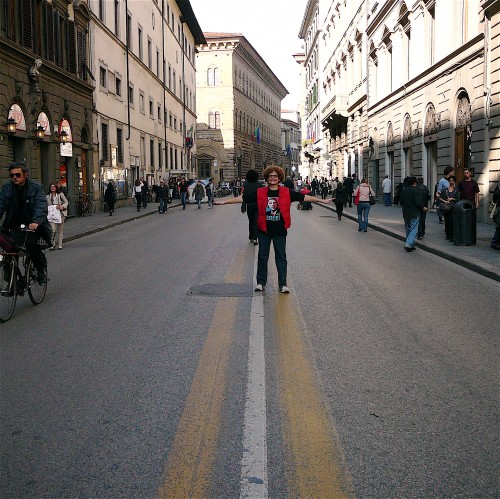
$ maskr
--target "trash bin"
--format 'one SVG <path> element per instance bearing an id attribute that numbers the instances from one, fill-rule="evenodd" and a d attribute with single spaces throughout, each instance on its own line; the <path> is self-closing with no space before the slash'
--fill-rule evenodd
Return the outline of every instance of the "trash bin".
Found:
<path id="1" fill-rule="evenodd" d="M 472 202 L 468 200 L 461 200 L 454 204 L 452 215 L 453 217 L 453 243 L 456 245 L 476 245 L 476 209 Z"/>

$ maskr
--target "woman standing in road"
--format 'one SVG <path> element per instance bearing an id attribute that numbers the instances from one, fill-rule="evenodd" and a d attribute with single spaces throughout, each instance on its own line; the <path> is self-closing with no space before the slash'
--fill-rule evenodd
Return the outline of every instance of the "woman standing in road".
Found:
<path id="1" fill-rule="evenodd" d="M 359 201 L 357 206 L 358 220 L 358 231 L 367 232 L 369 211 L 370 211 L 370 196 L 376 196 L 372 188 L 368 183 L 367 179 L 363 178 L 360 183 L 356 188 L 353 193 L 354 199 L 359 195 Z"/>
<path id="2" fill-rule="evenodd" d="M 248 196 L 247 201 L 257 204 L 257 219 L 259 248 L 258 255 L 258 261 L 255 291 L 263 291 L 267 283 L 268 271 L 268 263 L 271 241 L 273 244 L 278 277 L 279 292 L 284 293 L 291 292 L 287 286 L 287 272 L 286 241 L 287 231 L 291 224 L 291 202 L 302 201 L 328 204 L 332 202 L 330 198 L 325 200 L 293 191 L 286 187 L 278 185 L 285 177 L 283 169 L 275 164 L 265 168 L 263 175 L 269 186 L 257 189 L 254 196 Z M 221 205 L 243 202 L 243 195 L 228 200 L 215 201 L 215 204 Z"/>

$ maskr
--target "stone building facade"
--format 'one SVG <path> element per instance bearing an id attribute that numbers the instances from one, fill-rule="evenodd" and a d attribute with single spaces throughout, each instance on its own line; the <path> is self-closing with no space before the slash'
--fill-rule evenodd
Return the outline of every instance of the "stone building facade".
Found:
<path id="1" fill-rule="evenodd" d="M 500 29 L 498 0 L 393 0 L 323 1 L 309 0 L 300 33 L 305 42 L 305 67 L 310 69 L 304 92 L 309 99 L 316 74 L 319 81 L 319 111 L 306 105 L 306 121 L 312 123 L 315 118 L 313 111 L 319 113 L 321 122 L 321 139 L 315 136 L 311 152 L 315 159 L 315 148 L 326 149 L 332 174 L 342 176 L 353 173 L 367 177 L 378 190 L 385 175 L 392 179 L 394 188 L 408 175 L 420 176 L 432 191 L 447 165 L 454 166 L 459 181 L 466 166 L 472 169 L 481 191 L 478 220 L 487 220 L 487 209 L 491 194 L 499 179 L 499 73 L 498 54 Z M 318 45 L 319 63 L 311 63 Z M 317 26 L 311 21 L 317 18 Z"/>
<path id="2" fill-rule="evenodd" d="M 118 191 L 119 200 L 132 195 L 132 183 L 142 176 L 150 186 L 164 179 L 168 181 L 170 177 L 194 177 L 196 168 L 196 109 L 195 46 L 205 41 L 189 1 L 185 0 L 141 0 L 115 2 L 92 0 L 92 19 L 91 26 L 92 52 L 91 67 L 96 79 L 94 92 L 95 112 L 94 140 L 96 156 L 98 160 L 99 192 L 101 197 L 108 182 L 112 180 Z"/>
<path id="3" fill-rule="evenodd" d="M 93 128 L 92 117 L 92 85 L 87 67 L 89 43 L 88 38 L 90 12 L 87 0 L 39 0 L 35 2 L 28 0 L 0 0 L 0 180 L 5 181 L 8 177 L 7 165 L 14 161 L 25 161 L 30 169 L 30 176 L 47 187 L 49 183 L 60 180 L 67 187 L 70 200 L 69 213 L 74 213 L 74 204 L 82 192 L 91 192 L 94 180 L 92 141 Z M 9 121 L 13 128 L 8 130 Z"/>
<path id="4" fill-rule="evenodd" d="M 198 45 L 197 64 L 197 104 L 198 120 L 196 137 L 198 161 L 198 178 L 213 177 L 216 182 L 229 181 L 236 177 L 243 177 L 249 169 L 263 170 L 269 164 L 279 164 L 282 158 L 281 139 L 281 102 L 288 92 L 264 61 L 242 34 L 226 33 L 204 33 L 206 44 Z"/>

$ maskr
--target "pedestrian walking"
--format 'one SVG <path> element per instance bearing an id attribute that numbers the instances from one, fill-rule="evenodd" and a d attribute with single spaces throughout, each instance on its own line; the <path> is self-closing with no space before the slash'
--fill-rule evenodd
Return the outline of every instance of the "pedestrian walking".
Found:
<path id="1" fill-rule="evenodd" d="M 159 185 L 157 188 L 157 193 L 159 202 L 159 206 L 158 210 L 160 214 L 162 214 L 166 212 L 168 208 L 167 204 L 168 202 L 169 190 L 167 185 L 166 185 L 164 180 L 161 180 Z"/>
<path id="2" fill-rule="evenodd" d="M 263 175 L 269 186 L 257 189 L 251 201 L 257 204 L 257 217 L 259 249 L 256 281 L 257 279 L 256 291 L 264 291 L 267 282 L 268 272 L 268 262 L 271 242 L 273 244 L 278 275 L 279 292 L 288 294 L 287 280 L 286 236 L 291 224 L 291 203 L 296 201 L 319 202 L 327 204 L 332 203 L 331 199 L 325 200 L 308 195 L 304 195 L 278 184 L 284 180 L 284 172 L 282 168 L 273 164 L 265 168 Z M 222 205 L 243 202 L 243 196 L 214 202 Z"/>
<path id="3" fill-rule="evenodd" d="M 188 189 L 188 185 L 186 180 L 183 176 L 180 181 L 178 186 L 178 190 L 183 208 L 184 211 L 186 207 L 187 198 L 189 194 Z"/>
<path id="4" fill-rule="evenodd" d="M 344 206 L 347 201 L 347 193 L 344 187 L 342 182 L 338 182 L 336 188 L 333 192 L 332 197 L 333 202 L 335 203 L 337 216 L 338 216 L 338 220 L 341 220 Z"/>
<path id="5" fill-rule="evenodd" d="M 246 178 L 243 189 L 243 196 L 242 211 L 245 210 L 248 219 L 249 239 L 254 245 L 258 244 L 257 212 L 256 191 L 262 186 L 258 180 L 259 174 L 257 170 L 252 169 L 247 172 L 245 179 Z"/>
<path id="6" fill-rule="evenodd" d="M 384 201 L 385 206 L 391 206 L 391 193 L 392 183 L 387 174 L 382 182 L 383 195 Z"/>
<path id="7" fill-rule="evenodd" d="M 497 185 L 493 195 L 492 205 L 490 215 L 490 217 L 493 221 L 495 225 L 495 232 L 490 244 L 491 248 L 495 250 L 500 250 L 500 181 Z"/>
<path id="8" fill-rule="evenodd" d="M 410 252 L 415 250 L 414 242 L 418 233 L 419 215 L 419 211 L 427 211 L 427 207 L 423 203 L 420 195 L 416 187 L 417 183 L 417 179 L 414 177 L 409 177 L 405 180 L 406 186 L 401 193 L 401 201 L 403 216 L 405 224 L 406 239 L 404 247 L 405 251 Z"/>
<path id="9" fill-rule="evenodd" d="M 104 195 L 104 202 L 106 203 L 109 214 L 109 216 L 112 216 L 114 212 L 116 200 L 117 199 L 116 190 L 112 181 L 110 180 L 107 185 L 106 188 Z"/>
<path id="10" fill-rule="evenodd" d="M 420 200 L 424 206 L 428 208 L 428 203 L 431 198 L 429 189 L 423 182 L 423 178 L 417 178 L 417 183 L 416 188 L 421 198 Z M 419 212 L 419 220 L 417 240 L 421 240 L 425 236 L 426 222 L 426 217 L 427 211 L 421 210 Z"/>
<path id="11" fill-rule="evenodd" d="M 141 195 L 142 203 L 142 207 L 146 209 L 149 199 L 149 187 L 147 181 L 145 181 L 142 177 L 141 179 L 142 183 L 141 187 L 142 193 L 141 191 L 142 197 Z"/>
<path id="12" fill-rule="evenodd" d="M 142 183 L 140 179 L 136 179 L 136 180 L 134 184 L 134 195 L 136 200 L 136 204 L 137 212 L 140 212 L 142 201 Z"/>
<path id="13" fill-rule="evenodd" d="M 326 199 L 328 195 L 328 184 L 326 178 L 322 177 L 320 184 L 321 194 L 322 199 Z"/>
<path id="14" fill-rule="evenodd" d="M 49 186 L 49 190 L 46 196 L 48 207 L 48 216 L 47 218 L 50 224 L 52 230 L 52 234 L 50 247 L 51 251 L 56 249 L 56 238 L 57 240 L 57 248 L 62 251 L 63 245 L 63 240 L 64 224 L 67 214 L 68 201 L 64 194 L 60 191 L 55 183 L 51 183 Z"/>
<path id="15" fill-rule="evenodd" d="M 215 190 L 215 186 L 213 180 L 213 178 L 210 178 L 208 183 L 205 188 L 207 199 L 208 197 L 208 208 L 211 209 L 213 205 Z"/>
<path id="16" fill-rule="evenodd" d="M 344 179 L 343 183 L 347 196 L 347 200 L 344 206 L 345 207 L 347 207 L 347 202 L 349 205 L 349 207 L 352 207 L 352 203 L 354 187 L 354 181 L 352 177 L 349 176 Z"/>
<path id="17" fill-rule="evenodd" d="M 358 231 L 367 232 L 369 212 L 370 210 L 370 196 L 375 196 L 375 193 L 372 188 L 368 183 L 367 179 L 363 178 L 358 186 L 355 190 L 353 194 L 355 199 L 359 192 L 359 199 L 357 207 L 358 219 Z"/>
<path id="18" fill-rule="evenodd" d="M 196 202 L 198 206 L 198 209 L 201 209 L 201 203 L 203 199 L 205 196 L 205 190 L 201 181 L 202 180 L 198 180 L 193 190 L 193 195 Z"/>

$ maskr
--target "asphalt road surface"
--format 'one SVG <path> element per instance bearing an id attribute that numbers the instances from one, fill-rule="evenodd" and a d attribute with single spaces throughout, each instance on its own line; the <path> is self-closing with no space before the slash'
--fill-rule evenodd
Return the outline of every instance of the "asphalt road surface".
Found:
<path id="1" fill-rule="evenodd" d="M 11 322 L 0 324 L 1 455 L 0 498 L 287 497 L 498 497 L 498 364 L 499 284 L 424 251 L 403 252 L 403 243 L 377 232 L 358 233 L 356 224 L 318 206 L 308 212 L 293 211 L 287 246 L 290 295 L 279 295 L 272 252 L 269 282 L 262 296 L 253 294 L 256 249 L 247 239 L 246 218 L 235 205 L 210 209 L 169 210 L 165 215 L 154 215 L 68 243 L 62 251 L 48 252 L 50 284 L 45 302 L 33 308 L 27 297 L 20 298 Z"/>

